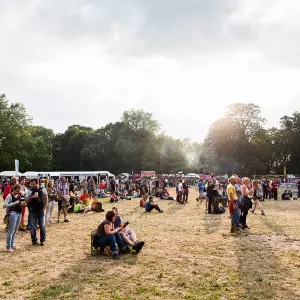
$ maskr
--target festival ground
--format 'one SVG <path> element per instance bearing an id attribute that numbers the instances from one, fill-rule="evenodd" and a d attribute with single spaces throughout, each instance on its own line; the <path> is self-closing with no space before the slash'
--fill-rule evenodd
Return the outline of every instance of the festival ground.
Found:
<path id="1" fill-rule="evenodd" d="M 4 225 L 1 225 L 0 246 L 1 244 L 0 295 L 1 299 L 137 299 L 287 299 L 300 299 L 300 219 L 299 215 L 300 201 L 263 201 L 266 215 L 262 217 L 258 212 L 253 216 L 249 211 L 248 224 L 251 231 L 230 235 L 230 220 L 227 213 L 222 215 L 205 215 L 205 203 L 196 202 L 196 190 L 192 187 L 188 205 L 179 205 L 172 201 L 156 200 L 165 212 L 161 215 L 155 211 L 146 214 L 139 206 L 137 199 L 117 203 L 123 221 L 129 221 L 131 226 L 137 233 L 139 240 L 144 240 L 146 245 L 139 255 L 122 255 L 120 261 L 115 261 L 110 257 L 90 257 L 90 232 L 96 227 L 113 204 L 104 201 L 105 213 L 81 215 L 69 215 L 70 223 L 53 224 L 47 227 L 47 243 L 45 247 L 31 246 L 29 233 L 19 232 L 16 237 L 16 252 L 12 254 L 5 251 L 5 236 Z M 0 210 L 3 219 L 4 210 Z"/>

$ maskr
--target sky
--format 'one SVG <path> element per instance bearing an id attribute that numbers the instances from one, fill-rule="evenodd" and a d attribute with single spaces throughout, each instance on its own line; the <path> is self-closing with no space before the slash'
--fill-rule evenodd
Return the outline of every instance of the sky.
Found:
<path id="1" fill-rule="evenodd" d="M 190 138 L 196 141 L 203 141 L 210 125 L 224 114 L 228 106 L 233 103 L 255 103 L 261 107 L 263 116 L 267 119 L 266 127 L 278 126 L 280 117 L 300 110 L 300 0 L 89 0 L 0 0 L 0 94 L 5 93 L 10 101 L 23 103 L 31 116 L 35 125 L 42 125 L 62 133 L 69 125 L 77 124 L 98 128 L 119 120 L 124 110 L 141 109 L 152 112 L 165 133 L 177 138 Z"/>

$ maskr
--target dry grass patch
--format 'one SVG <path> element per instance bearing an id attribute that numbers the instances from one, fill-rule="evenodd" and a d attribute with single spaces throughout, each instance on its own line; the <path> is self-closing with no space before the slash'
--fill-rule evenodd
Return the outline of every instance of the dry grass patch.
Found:
<path id="1" fill-rule="evenodd" d="M 196 191 L 192 190 L 188 205 L 181 206 L 172 201 L 158 201 L 165 213 L 161 214 L 154 212 L 147 214 L 138 205 L 138 200 L 125 201 L 118 204 L 123 221 L 130 220 L 130 227 L 134 228 L 140 240 L 144 240 L 146 244 L 140 255 L 130 255 L 122 256 L 120 261 L 114 261 L 109 257 L 90 257 L 90 233 L 104 217 L 105 213 L 81 215 L 70 215 L 70 223 L 55 224 L 47 227 L 47 244 L 44 248 L 31 246 L 29 233 L 18 233 L 16 239 L 17 251 L 13 254 L 5 253 L 5 233 L 3 224 L 0 233 L 0 240 L 2 244 L 0 278 L 0 299 L 7 299 L 123 299 L 248 299 L 300 299 L 300 253 L 300 221 L 298 213 L 300 206 L 300 201 L 268 201 L 263 203 L 267 216 L 250 215 L 247 222 L 251 228 L 250 233 L 241 233 L 233 236 L 229 233 L 230 221 L 227 214 L 219 215 L 205 215 L 205 204 L 196 202 Z M 113 205 L 105 200 L 104 207 L 107 212 Z"/>

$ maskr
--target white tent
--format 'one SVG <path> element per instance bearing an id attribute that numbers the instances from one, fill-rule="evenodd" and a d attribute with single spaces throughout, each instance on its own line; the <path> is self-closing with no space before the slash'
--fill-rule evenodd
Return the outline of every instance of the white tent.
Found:
<path id="1" fill-rule="evenodd" d="M 199 179 L 201 177 L 195 173 L 190 173 L 188 174 L 187 174 L 183 177 L 188 178 L 195 178 Z"/>
<path id="2" fill-rule="evenodd" d="M 20 177 L 21 176 L 25 176 L 21 173 L 19 171 L 17 175 L 15 171 L 4 171 L 0 173 L 0 176 L 11 177 L 16 176 Z"/>
<path id="3" fill-rule="evenodd" d="M 24 173 L 23 176 L 25 176 L 27 178 L 38 178 L 38 172 L 30 171 L 28 171 Z"/>

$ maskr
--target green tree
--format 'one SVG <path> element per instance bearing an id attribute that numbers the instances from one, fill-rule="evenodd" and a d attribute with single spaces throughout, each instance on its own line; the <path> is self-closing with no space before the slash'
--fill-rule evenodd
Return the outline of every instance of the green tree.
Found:
<path id="1" fill-rule="evenodd" d="M 27 127 L 30 124 L 31 120 L 22 104 L 18 103 L 9 103 L 4 93 L 0 97 L 0 169 L 5 170 L 10 170 L 14 169 L 14 159 L 19 159 L 20 163 L 20 170 L 26 170 L 30 164 L 29 159 L 27 148 L 28 148 L 29 136 L 28 132 Z"/>

